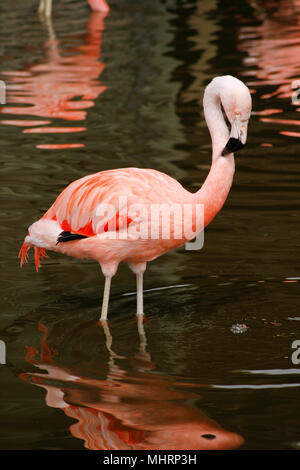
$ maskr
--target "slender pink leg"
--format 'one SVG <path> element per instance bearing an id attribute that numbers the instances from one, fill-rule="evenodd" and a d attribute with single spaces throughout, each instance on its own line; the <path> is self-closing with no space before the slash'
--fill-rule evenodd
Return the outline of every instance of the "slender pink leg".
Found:
<path id="1" fill-rule="evenodd" d="M 109 262 L 111 263 L 104 264 L 100 264 L 102 272 L 105 278 L 104 292 L 103 295 L 102 305 L 100 321 L 106 322 L 107 321 L 107 317 L 109 302 L 111 284 L 111 280 L 114 275 L 116 274 L 118 266 L 118 262 Z"/>
<path id="2" fill-rule="evenodd" d="M 111 281 L 111 277 L 105 277 L 105 281 L 104 292 L 103 297 L 101 314 L 100 321 L 106 321 L 107 319 L 108 308 L 109 302 L 110 291 Z"/>
<path id="3" fill-rule="evenodd" d="M 144 314 L 143 307 L 143 275 L 145 271 L 146 267 L 146 262 L 141 262 L 139 263 L 129 263 L 130 268 L 136 275 L 137 297 L 137 315 L 142 315 Z"/>
<path id="4" fill-rule="evenodd" d="M 135 312 L 139 315 L 143 315 L 144 311 L 143 310 L 143 273 L 140 273 L 136 275 L 137 287 L 137 312 Z"/>
<path id="5" fill-rule="evenodd" d="M 39 13 L 40 13 L 47 17 L 50 17 L 52 12 L 52 0 L 40 0 L 39 9 Z"/>

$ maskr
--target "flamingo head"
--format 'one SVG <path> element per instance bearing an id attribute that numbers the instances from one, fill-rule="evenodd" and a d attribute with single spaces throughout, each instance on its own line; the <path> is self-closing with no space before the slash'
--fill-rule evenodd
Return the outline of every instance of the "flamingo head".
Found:
<path id="1" fill-rule="evenodd" d="M 223 108 L 231 125 L 231 130 L 229 139 L 222 152 L 222 155 L 225 156 L 243 148 L 246 145 L 248 124 L 251 113 L 252 101 L 249 89 L 243 82 L 236 78 L 230 75 L 218 78 L 222 79 L 222 84 L 220 92 L 220 97 Z"/>

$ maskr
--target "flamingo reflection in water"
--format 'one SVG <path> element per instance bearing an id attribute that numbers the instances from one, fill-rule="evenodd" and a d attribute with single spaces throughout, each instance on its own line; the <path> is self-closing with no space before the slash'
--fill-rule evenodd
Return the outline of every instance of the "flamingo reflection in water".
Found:
<path id="1" fill-rule="evenodd" d="M 92 10 L 94 11 L 107 13 L 109 11 L 109 7 L 106 1 L 107 0 L 88 0 L 88 2 Z M 46 17 L 50 17 L 52 12 L 52 0 L 40 0 L 39 5 L 39 13 L 45 16 Z"/>
<path id="2" fill-rule="evenodd" d="M 106 13 L 100 13 L 92 12 L 89 19 L 84 37 L 84 44 L 71 48 L 61 47 L 69 38 L 58 40 L 53 37 L 45 42 L 45 57 L 41 63 L 31 65 L 24 70 L 1 72 L 7 84 L 7 102 L 12 104 L 0 108 L 0 115 L 28 116 L 44 118 L 48 120 L 8 119 L 2 119 L 0 123 L 6 125 L 12 125 L 24 127 L 23 134 L 50 134 L 73 133 L 85 131 L 87 127 L 81 126 L 66 126 L 65 122 L 86 120 L 86 110 L 94 105 L 94 101 L 107 89 L 99 81 L 99 77 L 103 72 L 105 65 L 99 61 L 101 56 L 102 34 Z M 48 149 L 83 147 L 83 143 L 37 144 L 37 148 Z M 49 126 L 54 118 L 63 120 L 63 126 Z"/>
<path id="3" fill-rule="evenodd" d="M 40 358 L 36 349 L 27 346 L 26 361 L 45 372 L 21 373 L 20 379 L 46 389 L 46 402 L 49 407 L 61 408 L 68 417 L 75 419 L 77 423 L 71 425 L 70 430 L 73 436 L 84 441 L 84 446 L 91 450 L 160 450 L 233 449 L 242 445 L 243 439 L 240 435 L 226 430 L 209 418 L 197 407 L 190 403 L 200 398 L 196 393 L 186 391 L 187 388 L 199 387 L 198 385 L 177 381 L 165 375 L 152 374 L 155 366 L 146 350 L 146 338 L 141 316 L 138 320 L 140 344 L 139 351 L 134 357 L 132 370 L 124 370 L 116 363 L 126 359 L 116 355 L 112 349 L 112 338 L 106 321 L 102 325 L 106 338 L 106 345 L 109 354 L 107 379 L 101 380 L 84 376 L 73 367 L 66 367 L 54 359 L 55 353 L 48 344 L 46 327 L 40 323 L 39 328 L 43 333 Z"/>
<path id="4" fill-rule="evenodd" d="M 292 96 L 297 97 L 297 92 L 293 91 L 293 87 L 300 89 L 300 62 L 299 58 L 300 42 L 300 0 L 282 0 L 277 2 L 272 1 L 256 2 L 260 24 L 252 26 L 245 25 L 241 26 L 239 34 L 240 43 L 239 48 L 248 55 L 244 60 L 244 70 L 240 73 L 244 77 L 249 77 L 246 81 L 247 85 L 259 91 L 260 87 L 264 87 L 264 91 L 260 98 L 266 101 L 267 106 L 268 100 L 274 97 L 287 100 L 292 105 L 298 106 L 295 111 L 300 111 L 299 102 L 299 94 L 297 100 L 292 100 Z M 260 117 L 261 122 L 279 125 L 279 133 L 292 137 L 300 137 L 299 127 L 300 119 L 289 119 L 273 117 L 269 117 L 270 115 L 283 113 L 283 109 L 267 108 L 256 112 Z M 272 87 L 269 93 L 265 92 L 266 85 Z M 282 126 L 287 126 L 282 130 Z M 296 109 L 291 108 L 292 112 Z"/>

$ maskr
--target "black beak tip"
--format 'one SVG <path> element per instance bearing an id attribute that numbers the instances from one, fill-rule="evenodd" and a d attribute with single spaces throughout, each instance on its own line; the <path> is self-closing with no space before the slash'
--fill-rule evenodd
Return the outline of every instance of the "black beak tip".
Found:
<path id="1" fill-rule="evenodd" d="M 238 139 L 231 137 L 228 141 L 225 147 L 222 152 L 222 156 L 225 156 L 229 154 L 237 151 L 243 148 L 245 145 Z"/>

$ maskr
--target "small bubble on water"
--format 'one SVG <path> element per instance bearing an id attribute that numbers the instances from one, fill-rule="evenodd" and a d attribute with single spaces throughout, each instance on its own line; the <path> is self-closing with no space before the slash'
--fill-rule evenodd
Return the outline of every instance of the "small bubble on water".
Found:
<path id="1" fill-rule="evenodd" d="M 238 334 L 246 332 L 248 328 L 248 326 L 244 324 L 235 324 L 231 326 L 230 331 L 235 334 Z"/>
<path id="2" fill-rule="evenodd" d="M 23 331 L 24 329 L 24 327 L 23 326 L 19 326 L 15 325 L 17 326 L 11 326 L 6 329 L 6 332 L 11 333 L 19 333 Z"/>

